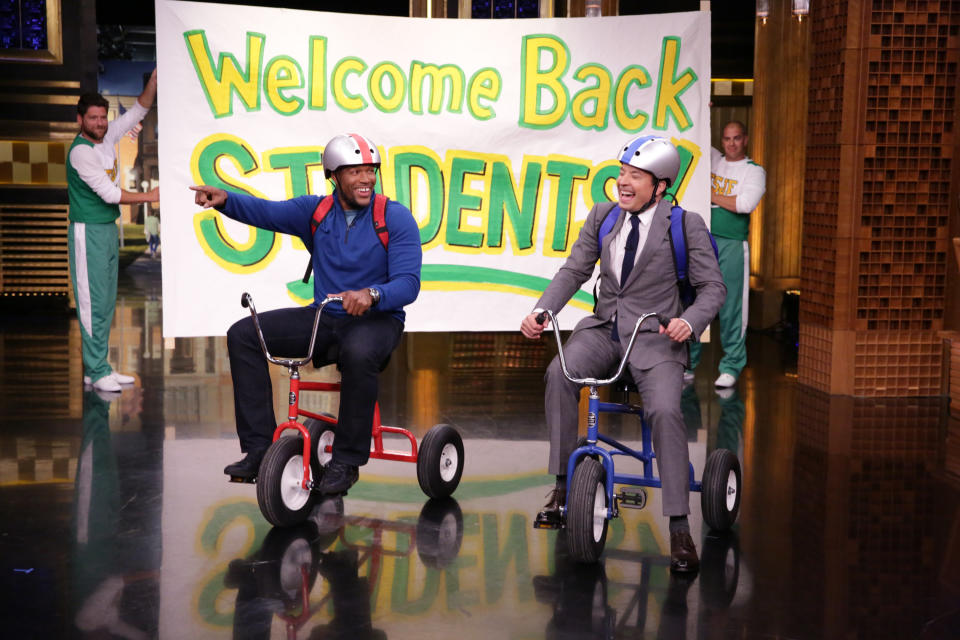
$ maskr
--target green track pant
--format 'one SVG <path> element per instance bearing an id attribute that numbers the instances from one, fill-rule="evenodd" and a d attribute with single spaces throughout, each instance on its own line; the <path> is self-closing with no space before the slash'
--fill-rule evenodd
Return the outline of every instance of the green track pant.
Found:
<path id="1" fill-rule="evenodd" d="M 724 353 L 718 365 L 719 372 L 739 376 L 746 363 L 746 353 L 745 338 L 748 314 L 749 276 L 749 249 L 747 241 L 716 237 L 719 254 L 719 264 L 724 282 L 727 289 L 726 297 L 718 315 L 720 339 Z M 701 355 L 701 343 L 691 344 L 691 369 L 695 369 L 699 363 Z"/>
<path id="2" fill-rule="evenodd" d="M 118 229 L 116 223 L 90 223 L 70 222 L 69 227 L 69 263 L 82 339 L 82 358 L 85 374 L 94 382 L 111 373 L 112 369 L 107 360 L 109 345 L 109 335 L 113 317 L 117 293 L 118 261 Z"/>

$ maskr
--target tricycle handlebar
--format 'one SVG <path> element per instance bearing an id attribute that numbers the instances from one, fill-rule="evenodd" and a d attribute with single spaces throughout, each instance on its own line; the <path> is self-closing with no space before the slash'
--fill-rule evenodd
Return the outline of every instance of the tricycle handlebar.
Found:
<path id="1" fill-rule="evenodd" d="M 249 293 L 244 292 L 241 297 L 241 306 L 249 308 L 259 340 L 261 348 L 269 362 L 283 366 L 303 366 L 312 360 L 319 319 L 326 305 L 332 302 L 342 302 L 343 298 L 339 296 L 328 297 L 319 304 L 316 312 L 307 355 L 300 359 L 286 359 L 273 357 L 267 348 L 257 312 L 252 297 Z"/>
<path id="2" fill-rule="evenodd" d="M 590 386 L 601 386 L 608 385 L 620 378 L 627 364 L 640 328 L 644 321 L 652 317 L 656 318 L 661 325 L 666 327 L 669 321 L 656 313 L 650 313 L 642 314 L 637 320 L 632 332 L 629 342 L 615 374 L 607 379 L 585 378 L 574 378 L 567 369 L 558 325 L 554 313 L 550 310 L 546 310 L 539 313 L 536 318 L 538 324 L 542 324 L 548 315 L 553 326 L 553 330 L 557 345 L 560 362 L 564 376 L 573 383 Z"/>

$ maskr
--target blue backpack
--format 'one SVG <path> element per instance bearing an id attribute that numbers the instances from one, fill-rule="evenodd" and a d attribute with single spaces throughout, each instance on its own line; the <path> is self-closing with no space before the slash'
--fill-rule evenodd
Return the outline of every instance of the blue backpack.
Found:
<path id="1" fill-rule="evenodd" d="M 677 283 L 682 307 L 685 309 L 692 305 L 696 298 L 697 292 L 689 281 L 687 243 L 685 217 L 686 211 L 676 205 L 671 208 L 670 230 L 671 234 L 671 247 L 677 274 Z M 598 236 L 598 252 L 602 250 L 602 242 L 605 237 L 613 228 L 621 212 L 620 206 L 615 205 L 607 215 L 601 225 Z M 718 247 L 712 234 L 707 231 L 715 254 L 718 258 Z"/>

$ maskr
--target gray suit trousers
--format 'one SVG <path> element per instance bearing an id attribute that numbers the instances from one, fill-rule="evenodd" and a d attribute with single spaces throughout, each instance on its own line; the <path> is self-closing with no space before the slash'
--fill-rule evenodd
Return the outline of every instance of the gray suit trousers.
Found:
<path id="1" fill-rule="evenodd" d="M 662 483 L 662 503 L 664 516 L 678 516 L 689 514 L 689 457 L 686 432 L 680 405 L 683 365 L 674 361 L 663 361 L 646 370 L 629 367 L 640 394 L 646 419 L 651 426 L 658 473 Z M 578 426 L 580 387 L 565 378 L 558 357 L 554 357 L 546 372 L 545 413 L 550 436 L 548 472 L 555 475 L 565 474 L 569 457 L 575 448 L 578 437 Z M 622 345 L 610 339 L 611 323 L 575 331 L 563 347 L 568 371 L 576 378 L 612 376 L 622 355 Z M 602 417 L 599 428 L 603 432 Z"/>

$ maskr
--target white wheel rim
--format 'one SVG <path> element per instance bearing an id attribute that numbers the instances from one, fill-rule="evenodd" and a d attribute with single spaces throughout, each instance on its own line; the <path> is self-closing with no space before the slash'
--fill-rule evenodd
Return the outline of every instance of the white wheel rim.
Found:
<path id="1" fill-rule="evenodd" d="M 299 594 L 302 586 L 302 580 L 301 567 L 305 565 L 309 566 L 312 562 L 312 554 L 309 543 L 304 538 L 298 538 L 285 551 L 280 563 L 280 585 L 290 599 Z"/>
<path id="2" fill-rule="evenodd" d="M 606 492 L 604 484 L 598 482 L 596 487 L 593 505 L 593 536 L 595 542 L 599 542 L 602 538 L 604 525 L 606 518 Z"/>
<path id="3" fill-rule="evenodd" d="M 727 511 L 731 511 L 735 508 L 738 488 L 736 474 L 734 470 L 730 470 L 727 480 L 726 487 L 726 494 L 725 499 Z"/>
<path id="4" fill-rule="evenodd" d="M 330 430 L 326 430 L 321 435 L 317 444 L 315 453 L 318 461 L 321 466 L 326 466 L 332 458 L 332 451 L 327 453 L 326 448 L 332 446 L 334 439 L 334 432 Z"/>
<path id="5" fill-rule="evenodd" d="M 284 467 L 280 481 L 280 494 L 283 504 L 289 509 L 295 511 L 303 507 L 309 499 L 310 491 L 303 489 L 302 485 L 303 473 L 303 459 L 302 455 L 295 455 L 290 458 Z"/>
<path id="6" fill-rule="evenodd" d="M 447 443 L 441 451 L 439 462 L 439 470 L 441 478 L 445 482 L 451 482 L 456 474 L 458 464 L 458 454 L 456 446 L 451 443 Z"/>

